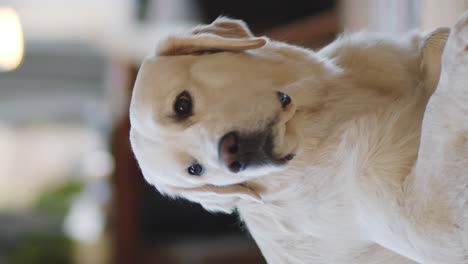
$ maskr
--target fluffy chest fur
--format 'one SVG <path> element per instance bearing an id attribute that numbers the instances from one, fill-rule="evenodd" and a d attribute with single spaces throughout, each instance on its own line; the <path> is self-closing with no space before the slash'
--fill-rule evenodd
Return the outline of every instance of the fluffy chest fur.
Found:
<path id="1" fill-rule="evenodd" d="M 366 114 L 342 126 L 340 135 L 332 135 L 321 143 L 304 149 L 304 155 L 290 164 L 291 168 L 287 173 L 268 176 L 251 183 L 256 190 L 264 190 L 264 205 L 247 203 L 238 205 L 240 214 L 262 249 L 269 252 L 269 263 L 348 263 L 353 259 L 362 263 L 394 263 L 395 259 L 411 262 L 373 243 L 377 239 L 384 242 L 391 248 L 398 248 L 402 240 L 396 238 L 391 228 L 405 228 L 401 226 L 383 228 L 380 220 L 399 219 L 398 211 L 404 198 L 404 183 L 416 158 L 421 120 L 407 117 L 417 117 L 413 111 L 423 111 L 416 103 L 410 114 L 402 112 L 394 113 L 391 108 L 384 111 Z M 310 249 L 321 254 L 310 254 Z M 290 248 L 285 252 L 282 248 Z"/>

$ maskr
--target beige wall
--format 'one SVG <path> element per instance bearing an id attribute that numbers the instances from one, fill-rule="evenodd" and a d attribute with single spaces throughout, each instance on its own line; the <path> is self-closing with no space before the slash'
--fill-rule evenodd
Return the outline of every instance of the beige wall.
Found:
<path id="1" fill-rule="evenodd" d="M 401 34 L 419 26 L 419 0 L 342 0 L 340 5 L 341 19 L 344 30 L 349 31 L 367 30 L 375 32 L 381 32 L 391 34 Z"/>
<path id="2" fill-rule="evenodd" d="M 436 27 L 445 26 L 450 26 L 454 24 L 457 19 L 462 13 L 468 9 L 468 0 L 450 0 L 446 1 L 440 0 L 421 0 L 421 27 L 424 29 L 431 29 Z"/>
<path id="3" fill-rule="evenodd" d="M 342 26 L 343 26 L 344 30 L 355 31 L 366 28 L 369 23 L 368 10 L 369 9 L 368 0 L 341 0 L 339 8 L 340 16 Z"/>
<path id="4" fill-rule="evenodd" d="M 364 29 L 381 32 L 397 34 L 403 33 L 417 27 L 424 29 L 429 29 L 442 26 L 451 26 L 463 12 L 468 9 L 468 0 L 390 0 L 342 0 L 340 4 L 341 22 L 345 30 L 355 31 Z"/>

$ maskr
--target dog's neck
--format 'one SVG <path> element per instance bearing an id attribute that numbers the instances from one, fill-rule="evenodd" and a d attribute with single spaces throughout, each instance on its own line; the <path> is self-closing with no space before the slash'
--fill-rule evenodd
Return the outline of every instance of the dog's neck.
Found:
<path id="1" fill-rule="evenodd" d="M 402 107 L 396 101 L 404 98 L 405 104 L 417 102 L 415 108 L 407 111 L 418 111 L 422 113 L 427 98 L 421 95 L 415 95 L 396 89 L 391 89 L 392 85 L 401 85 L 396 80 L 394 84 L 390 81 L 388 87 L 375 87 L 374 80 L 362 80 L 360 76 L 349 72 L 335 65 L 330 61 L 316 58 L 313 53 L 306 56 L 295 56 L 300 63 L 296 65 L 290 63 L 287 67 L 298 67 L 294 71 L 301 74 L 300 78 L 291 79 L 285 86 L 285 92 L 289 94 L 298 108 L 294 118 L 298 130 L 304 138 L 303 151 L 291 163 L 287 171 L 282 173 L 268 175 L 247 183 L 252 188 L 266 195 L 279 192 L 299 182 L 289 177 L 304 177 L 301 173 L 294 171 L 295 163 L 307 163 L 309 167 L 317 164 L 324 165 L 340 162 L 336 160 L 335 154 L 339 145 L 343 140 L 344 133 L 354 126 L 355 121 L 365 118 L 375 111 L 381 111 L 389 113 L 396 112 L 394 107 Z M 295 51 L 299 54 L 306 51 L 300 49 Z M 418 116 L 412 113 L 408 116 Z M 401 74 L 415 74 L 406 72 Z M 412 130 L 417 130 L 418 125 Z"/>

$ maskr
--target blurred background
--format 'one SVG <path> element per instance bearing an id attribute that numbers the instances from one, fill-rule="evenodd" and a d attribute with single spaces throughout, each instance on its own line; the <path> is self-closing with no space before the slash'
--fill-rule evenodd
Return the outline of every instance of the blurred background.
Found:
<path id="1" fill-rule="evenodd" d="M 157 41 L 171 32 L 201 23 L 208 23 L 221 14 L 245 20 L 256 34 L 314 49 L 318 49 L 333 40 L 339 32 L 365 29 L 399 35 L 415 28 L 424 29 L 451 25 L 468 5 L 468 0 L 408 0 L 276 1 L 156 0 L 0 0 L 0 264 L 68 264 L 152 263 L 161 264 L 208 264 L 212 263 L 235 264 L 264 263 L 261 254 L 235 215 L 214 215 L 204 212 L 200 206 L 182 200 L 170 201 L 163 198 L 143 180 L 129 146 L 128 137 L 129 124 L 127 111 L 131 90 L 140 62 L 154 51 Z"/>

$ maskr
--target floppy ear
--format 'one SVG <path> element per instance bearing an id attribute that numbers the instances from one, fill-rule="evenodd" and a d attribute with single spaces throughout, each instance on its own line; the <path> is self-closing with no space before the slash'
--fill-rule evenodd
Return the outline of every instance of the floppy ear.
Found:
<path id="1" fill-rule="evenodd" d="M 442 53 L 446 42 L 450 32 L 450 28 L 438 28 L 432 32 L 423 40 L 422 53 L 422 65 L 421 65 L 424 76 L 425 82 L 425 88 L 429 95 L 433 93 L 438 83 L 441 70 L 441 63 Z"/>
<path id="2" fill-rule="evenodd" d="M 263 202 L 259 194 L 253 190 L 241 184 L 235 184 L 237 185 L 222 186 L 206 185 L 195 188 L 177 188 L 172 191 L 174 191 L 183 197 L 192 201 L 200 203 L 207 211 L 230 213 L 236 208 L 237 203 L 241 200 L 245 200 L 259 203 Z"/>
<path id="3" fill-rule="evenodd" d="M 206 26 L 199 26 L 189 34 L 185 36 L 173 36 L 168 38 L 159 45 L 156 54 L 162 56 L 200 54 L 224 51 L 241 51 L 259 48 L 265 45 L 267 42 L 267 38 L 258 38 L 254 37 L 243 21 L 224 18 L 219 18 L 211 24 Z"/>
<path id="4" fill-rule="evenodd" d="M 246 23 L 241 20 L 237 20 L 224 17 L 219 17 L 209 25 L 202 25 L 198 27 L 193 30 L 193 34 L 208 33 L 224 37 L 231 38 L 252 38 L 254 37 L 250 30 L 247 26 Z"/>

